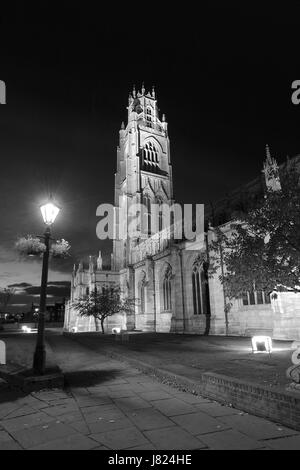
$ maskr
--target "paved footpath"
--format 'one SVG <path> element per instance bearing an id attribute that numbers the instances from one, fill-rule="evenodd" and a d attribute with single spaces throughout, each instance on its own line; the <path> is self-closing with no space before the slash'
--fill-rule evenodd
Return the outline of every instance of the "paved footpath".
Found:
<path id="1" fill-rule="evenodd" d="M 58 362 L 66 374 L 68 385 L 67 389 L 35 392 L 25 396 L 9 389 L 8 385 L 0 382 L 0 450 L 9 449 L 37 449 L 41 450 L 68 449 L 118 450 L 123 449 L 140 450 L 243 449 L 300 449 L 300 433 L 268 421 L 189 393 L 182 392 L 157 381 L 122 362 L 110 359 L 62 336 L 51 336 L 50 341 Z"/>

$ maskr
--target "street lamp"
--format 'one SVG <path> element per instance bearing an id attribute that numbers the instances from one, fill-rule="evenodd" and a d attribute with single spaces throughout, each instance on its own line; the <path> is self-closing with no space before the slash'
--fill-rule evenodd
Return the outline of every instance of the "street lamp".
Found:
<path id="1" fill-rule="evenodd" d="M 46 226 L 46 229 L 43 237 L 46 248 L 43 255 L 42 275 L 41 280 L 40 303 L 39 309 L 37 341 L 34 355 L 33 366 L 34 372 L 40 375 L 43 375 L 45 371 L 46 358 L 45 337 L 45 322 L 46 304 L 47 290 L 48 270 L 50 235 L 51 235 L 50 228 L 54 222 L 60 210 L 51 200 L 49 202 L 41 206 L 40 208 L 44 222 Z"/>

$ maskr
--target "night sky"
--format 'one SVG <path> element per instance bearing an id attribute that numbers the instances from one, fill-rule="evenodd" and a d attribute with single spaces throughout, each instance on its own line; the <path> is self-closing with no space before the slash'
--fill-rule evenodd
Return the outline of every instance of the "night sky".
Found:
<path id="1" fill-rule="evenodd" d="M 0 106 L 0 221 L 0 286 L 18 285 L 10 310 L 26 311 L 31 302 L 38 300 L 41 265 L 39 260 L 21 261 L 13 249 L 17 235 L 40 234 L 44 228 L 38 207 L 51 191 L 62 207 L 54 228 L 54 237 L 67 239 L 72 244 L 72 259 L 65 261 L 52 261 L 50 272 L 49 302 L 69 294 L 67 286 L 73 263 L 101 249 L 109 259 L 110 243 L 99 241 L 96 236 L 96 207 L 102 203 L 113 202 L 114 177 L 119 128 L 127 113 L 128 94 L 134 83 L 139 90 L 143 81 L 147 90 L 155 84 L 160 112 L 165 113 L 169 129 L 176 201 L 186 203 L 204 203 L 218 199 L 234 188 L 256 177 L 261 171 L 267 142 L 279 163 L 300 152 L 299 128 L 300 107 L 291 103 L 291 83 L 300 78 L 299 31 L 300 5 L 260 7 L 222 6 L 212 1 L 210 6 L 193 9 L 182 3 L 162 10 L 159 2 L 127 3 L 121 9 L 115 1 L 110 8 L 96 8 L 92 2 L 11 2 L 0 10 L 0 79 L 7 83 L 7 104 Z"/>

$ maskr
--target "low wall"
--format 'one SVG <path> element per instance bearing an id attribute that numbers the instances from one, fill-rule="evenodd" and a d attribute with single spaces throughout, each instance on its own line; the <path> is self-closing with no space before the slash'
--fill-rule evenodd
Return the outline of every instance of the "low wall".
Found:
<path id="1" fill-rule="evenodd" d="M 271 304 L 266 305 L 256 305 L 244 307 L 237 309 L 233 309 L 229 312 L 228 316 L 229 324 L 229 334 L 232 335 L 243 336 L 247 336 L 248 329 L 267 330 L 273 331 L 274 319 L 273 320 L 274 315 Z"/>

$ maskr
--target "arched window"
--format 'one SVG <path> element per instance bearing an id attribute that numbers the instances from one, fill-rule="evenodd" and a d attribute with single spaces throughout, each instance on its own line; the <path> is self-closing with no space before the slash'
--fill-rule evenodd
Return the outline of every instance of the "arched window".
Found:
<path id="1" fill-rule="evenodd" d="M 164 276 L 163 281 L 163 310 L 168 311 L 172 309 L 172 290 L 171 279 L 172 273 L 171 269 L 167 269 Z"/>
<path id="2" fill-rule="evenodd" d="M 145 286 L 143 282 L 141 285 L 141 290 L 140 294 L 141 298 L 141 313 L 144 314 L 145 312 Z"/>
<path id="3" fill-rule="evenodd" d="M 208 289 L 206 276 L 204 271 L 203 266 L 195 265 L 193 269 L 192 276 L 193 305 L 195 315 L 203 314 L 207 314 L 209 309 Z"/>
<path id="4" fill-rule="evenodd" d="M 266 292 L 261 290 L 259 291 L 252 290 L 250 291 L 244 291 L 241 297 L 242 303 L 243 306 L 254 305 L 264 304 L 268 304 L 272 301 L 270 300 L 270 296 L 271 295 Z"/>
<path id="5" fill-rule="evenodd" d="M 143 209 L 144 213 L 143 222 L 143 233 L 149 236 L 150 234 L 151 236 L 151 200 L 150 196 L 146 194 L 146 195 L 143 196 Z"/>
<path id="6" fill-rule="evenodd" d="M 86 287 L 86 294 L 88 297 L 89 293 L 89 287 Z"/>
<path id="7" fill-rule="evenodd" d="M 146 276 L 145 272 L 143 272 L 142 277 L 139 283 L 139 287 L 140 305 L 140 313 L 143 314 L 146 312 Z"/>
<path id="8" fill-rule="evenodd" d="M 157 218 L 155 222 L 159 225 L 155 227 L 155 232 L 158 231 L 162 231 L 163 227 L 163 210 L 162 206 L 163 204 L 163 200 L 159 197 L 157 198 L 156 199 L 156 204 L 158 207 L 158 212 L 155 214 Z"/>

